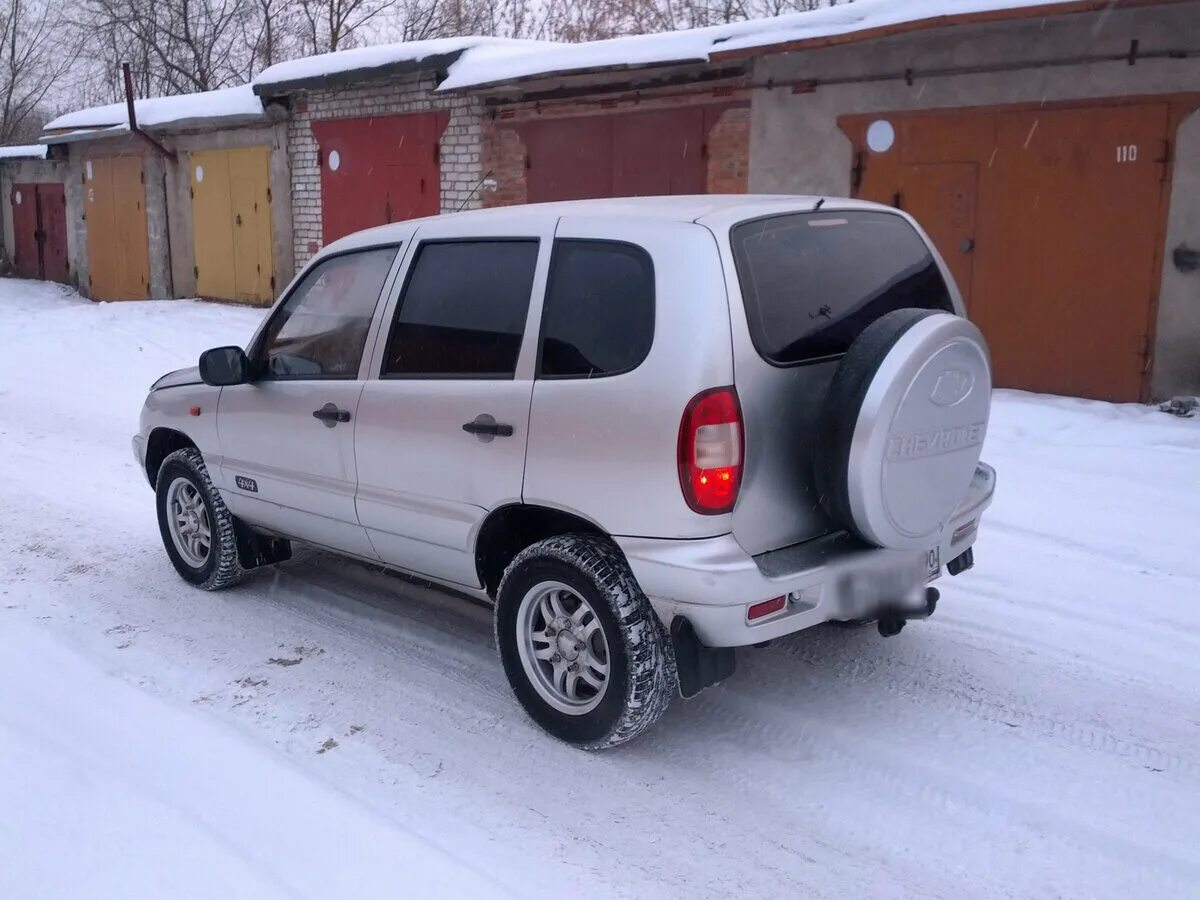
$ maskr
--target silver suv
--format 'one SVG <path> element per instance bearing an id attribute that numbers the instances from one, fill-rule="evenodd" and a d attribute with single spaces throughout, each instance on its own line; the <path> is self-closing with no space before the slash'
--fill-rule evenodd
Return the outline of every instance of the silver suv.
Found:
<path id="1" fill-rule="evenodd" d="M 165 375 L 149 391 L 133 449 L 155 491 L 165 551 L 184 580 L 209 591 L 230 586 L 248 569 L 287 559 L 293 539 L 432 580 L 495 602 L 496 642 L 511 689 L 530 716 L 551 735 L 588 749 L 621 744 L 657 721 L 677 692 L 688 697 L 734 672 L 734 647 L 757 644 L 828 621 L 876 624 L 883 635 L 932 612 L 938 594 L 927 582 L 969 568 L 980 515 L 992 500 L 995 472 L 978 461 L 991 407 L 989 355 L 936 251 L 912 219 L 895 209 L 849 200 L 740 196 L 581 201 L 470 212 L 389 225 L 355 234 L 325 247 L 289 286 L 246 346 L 210 349 L 197 367 Z"/>

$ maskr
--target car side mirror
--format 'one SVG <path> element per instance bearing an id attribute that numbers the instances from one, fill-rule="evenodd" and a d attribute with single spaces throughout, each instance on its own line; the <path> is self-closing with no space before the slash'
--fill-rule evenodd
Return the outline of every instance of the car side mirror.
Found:
<path id="1" fill-rule="evenodd" d="M 203 383 L 212 386 L 226 386 L 244 384 L 250 380 L 250 362 L 243 349 L 237 346 L 228 346 L 208 350 L 201 354 L 199 361 L 199 372 Z"/>

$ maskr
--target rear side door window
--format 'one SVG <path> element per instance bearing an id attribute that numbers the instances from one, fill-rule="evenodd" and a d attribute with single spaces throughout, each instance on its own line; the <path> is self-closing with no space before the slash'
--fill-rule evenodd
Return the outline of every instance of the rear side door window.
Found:
<path id="1" fill-rule="evenodd" d="M 890 213 L 856 210 L 786 214 L 741 223 L 731 228 L 730 239 L 751 336 L 760 355 L 777 366 L 819 361 L 845 353 L 851 343 L 871 322 L 900 307 L 954 312 L 950 295 L 940 270 L 926 244 L 903 217 Z"/>
<path id="2" fill-rule="evenodd" d="M 538 373 L 541 378 L 556 379 L 605 377 L 634 370 L 645 359 L 653 343 L 655 316 L 655 281 L 652 261 L 646 250 L 628 243 L 598 240 L 560 239 L 555 242 L 544 307 Z"/>
<path id="3" fill-rule="evenodd" d="M 382 378 L 513 378 L 524 334 L 540 243 L 535 239 L 500 240 L 428 241 L 417 249 L 390 334 L 383 363 Z"/>
<path id="4" fill-rule="evenodd" d="M 258 360 L 262 380 L 296 380 L 353 379 L 357 377 L 366 339 L 383 286 L 399 248 L 390 246 L 336 255 L 315 265 L 274 313 L 261 339 Z"/>

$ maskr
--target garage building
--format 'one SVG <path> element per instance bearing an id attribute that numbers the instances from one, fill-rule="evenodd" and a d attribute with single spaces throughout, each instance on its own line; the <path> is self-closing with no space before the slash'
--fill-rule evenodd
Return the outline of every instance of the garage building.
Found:
<path id="1" fill-rule="evenodd" d="M 157 299 L 195 296 L 268 306 L 292 275 L 290 187 L 287 174 L 286 131 L 282 111 L 267 110 L 248 85 L 211 92 L 136 101 L 137 130 L 130 130 L 125 103 L 72 112 L 48 123 L 43 140 L 66 158 L 68 226 L 73 238 L 71 266 L 81 291 L 96 300 Z"/>
<path id="2" fill-rule="evenodd" d="M 0 147 L 0 209 L 3 215 L 2 239 L 5 259 L 16 277 L 71 283 L 72 275 L 70 264 L 72 239 L 67 226 L 66 193 L 67 164 L 60 153 L 51 159 L 47 146 L 33 145 Z"/>

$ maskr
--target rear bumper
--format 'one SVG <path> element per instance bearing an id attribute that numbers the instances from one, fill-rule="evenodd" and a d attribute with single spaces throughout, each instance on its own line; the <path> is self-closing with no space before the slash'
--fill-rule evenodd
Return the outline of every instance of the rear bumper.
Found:
<path id="1" fill-rule="evenodd" d="M 640 585 L 666 625 L 679 615 L 687 617 L 703 644 L 713 647 L 742 646 L 765 641 L 831 620 L 853 618 L 862 613 L 846 583 L 848 576 L 924 573 L 927 563 L 927 554 L 874 548 L 844 531 L 753 557 L 745 552 L 731 534 L 703 540 L 672 540 L 616 537 Z M 993 499 L 996 471 L 980 463 L 966 496 L 944 527 L 938 547 L 942 567 L 974 545 L 980 517 Z M 747 605 L 784 595 L 789 599 L 783 610 L 750 623 L 747 619 Z M 914 586 L 924 578 L 922 574 L 913 575 Z"/>

